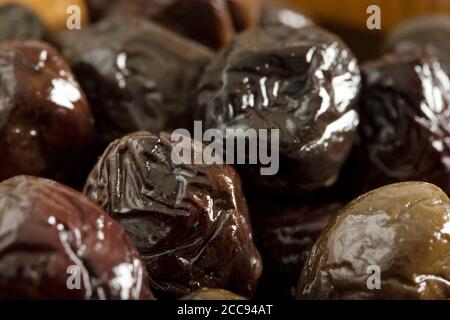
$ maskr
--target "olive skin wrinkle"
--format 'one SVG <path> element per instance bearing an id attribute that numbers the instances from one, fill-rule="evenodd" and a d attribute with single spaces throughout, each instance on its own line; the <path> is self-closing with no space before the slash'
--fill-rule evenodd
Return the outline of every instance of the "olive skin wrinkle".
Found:
<path id="1" fill-rule="evenodd" d="M 306 263 L 298 285 L 297 298 L 304 299 L 450 299 L 450 272 L 448 268 L 450 261 L 450 200 L 442 190 L 434 185 L 422 182 L 405 182 L 386 186 L 372 191 L 359 197 L 342 209 L 334 220 L 330 223 L 314 246 Z M 373 270 L 378 273 L 372 280 Z"/>
<path id="2" fill-rule="evenodd" d="M 231 166 L 221 165 L 194 164 L 193 158 L 199 158 L 205 147 L 199 142 L 189 138 L 181 142 L 185 148 L 191 147 L 193 151 L 191 164 L 185 163 L 177 164 L 179 160 L 172 152 L 175 145 L 168 133 L 157 135 L 146 132 L 139 132 L 124 137 L 112 143 L 107 149 L 91 173 L 85 186 L 84 193 L 119 222 L 130 235 L 141 254 L 146 265 L 153 283 L 153 290 L 157 296 L 177 298 L 204 287 L 211 288 L 222 288 L 250 298 L 255 289 L 262 270 L 261 258 L 254 244 L 246 200 L 242 191 L 240 179 L 236 172 Z"/>
<path id="3" fill-rule="evenodd" d="M 245 189 L 254 190 L 269 190 L 273 192 L 298 194 L 332 186 L 336 181 L 340 170 L 347 158 L 353 145 L 359 121 L 356 104 L 361 84 L 360 73 L 356 59 L 352 53 L 338 37 L 317 27 L 291 28 L 284 25 L 275 25 L 260 29 L 250 30 L 241 34 L 229 45 L 223 49 L 208 67 L 199 84 L 196 102 L 196 118 L 202 120 L 206 129 L 220 129 L 225 136 L 226 129 L 279 129 L 279 172 L 275 175 L 261 175 L 256 165 L 237 167 L 245 183 Z"/>
<path id="4" fill-rule="evenodd" d="M 214 55 L 210 50 L 148 21 L 130 17 L 111 17 L 78 31 L 68 32 L 67 36 L 60 39 L 60 45 L 65 56 L 89 99 L 95 119 L 100 153 L 114 140 L 133 132 L 143 130 L 158 133 L 164 130 L 169 131 L 180 128 L 188 128 L 192 123 L 192 95 L 204 69 Z"/>
<path id="5" fill-rule="evenodd" d="M 132 242 L 123 229 L 100 208 L 82 194 L 51 180 L 27 176 L 18 176 L 0 183 L 0 299 L 41 299 L 130 300 L 153 299 L 145 266 Z"/>
<path id="6" fill-rule="evenodd" d="M 450 80 L 435 57 L 422 53 L 412 52 L 390 54 L 362 66 L 363 84 L 359 107 L 360 120 L 359 137 L 349 161 L 343 180 L 345 189 L 355 188 L 354 194 L 359 195 L 377 187 L 403 181 L 423 181 L 435 184 L 446 192 L 450 192 L 450 164 L 449 160 L 450 150 Z"/>

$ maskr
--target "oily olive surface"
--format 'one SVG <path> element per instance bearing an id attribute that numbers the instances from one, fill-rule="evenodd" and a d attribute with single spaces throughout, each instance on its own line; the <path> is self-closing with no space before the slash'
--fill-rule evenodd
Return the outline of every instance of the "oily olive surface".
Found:
<path id="1" fill-rule="evenodd" d="M 25 176 L 18 176 L 0 183 L 0 299 L 106 299 L 123 300 L 152 299 L 147 272 L 137 250 L 123 229 L 102 210 L 83 195 L 56 182 L 40 178 Z"/>
<path id="2" fill-rule="evenodd" d="M 238 166 L 248 189 L 271 189 L 280 192 L 297 193 L 316 190 L 333 185 L 337 178 L 340 170 L 350 151 L 354 141 L 359 121 L 358 113 L 355 109 L 360 87 L 360 73 L 356 59 L 348 48 L 336 36 L 317 27 L 293 28 L 283 25 L 276 25 L 271 27 L 244 32 L 228 46 L 224 48 L 208 67 L 200 83 L 197 98 L 197 118 L 203 120 L 204 129 L 219 129 L 227 139 L 227 129 L 233 129 L 239 139 L 246 138 L 246 131 L 268 129 L 279 132 L 279 171 L 274 175 L 261 175 L 258 166 Z M 265 140 L 249 142 L 258 145 L 259 151 Z M 251 151 L 247 151 L 246 157 L 251 158 Z M 278 152 L 268 145 L 269 151 Z"/>
<path id="3" fill-rule="evenodd" d="M 285 208 L 272 209 L 269 215 L 252 216 L 255 238 L 255 242 L 262 256 L 264 265 L 264 272 L 258 285 L 257 296 L 263 298 L 280 299 L 295 299 L 298 280 L 304 265 L 314 244 L 331 219 L 335 217 L 342 205 L 338 203 L 318 203 L 314 204 L 304 204 L 292 206 Z"/>
<path id="4" fill-rule="evenodd" d="M 135 18 L 112 17 L 79 31 L 71 31 L 67 37 L 63 37 L 61 43 L 63 51 L 87 95 L 92 107 L 102 152 L 110 142 L 129 133 L 142 130 L 158 133 L 162 130 L 170 130 L 190 127 L 192 114 L 190 106 L 191 97 L 203 70 L 212 57 L 212 53 L 207 49 L 149 22 Z"/>
<path id="5" fill-rule="evenodd" d="M 231 166 L 219 165 L 195 164 L 194 159 L 198 159 L 204 149 L 201 143 L 186 137 L 179 142 L 184 147 L 192 149 L 190 161 L 182 161 L 174 148 L 181 145 L 172 141 L 169 134 L 154 135 L 146 132 L 138 132 L 111 143 L 91 173 L 85 187 L 84 193 L 118 221 L 133 239 L 147 266 L 156 294 L 177 298 L 203 287 L 227 289 L 245 296 L 251 296 L 255 288 L 262 269 L 260 256 L 253 242 L 246 201 L 242 192 L 240 178 Z"/>
<path id="6" fill-rule="evenodd" d="M 359 138 L 345 174 L 349 179 L 343 188 L 356 188 L 357 195 L 387 184 L 405 181 L 423 181 L 433 183 L 440 187 L 446 192 L 450 192 L 450 139 L 450 80 L 434 57 L 421 53 L 398 53 L 385 56 L 378 60 L 365 64 L 361 67 L 364 84 L 359 106 L 360 119 Z"/>
<path id="7" fill-rule="evenodd" d="M 335 219 L 331 222 L 313 247 L 299 282 L 297 297 L 301 299 L 448 299 L 450 295 L 450 272 L 448 268 L 450 261 L 450 201 L 446 194 L 436 186 L 422 182 L 408 182 L 384 186 L 361 196 L 343 208 Z"/>
<path id="8" fill-rule="evenodd" d="M 85 174 L 86 166 L 90 166 L 91 152 L 95 139 L 94 121 L 86 97 L 62 56 L 52 47 L 46 43 L 33 40 L 13 40 L 0 42 L 0 181 L 21 174 L 26 174 L 46 177 L 69 183 L 77 181 Z"/>
<path id="9" fill-rule="evenodd" d="M 450 77 L 450 15 L 437 15 L 435 16 L 426 16 L 413 18 L 401 24 L 390 33 L 386 42 L 385 47 L 385 51 L 404 52 L 409 52 L 414 51 L 425 52 L 436 57 L 441 64 L 443 69 Z"/>

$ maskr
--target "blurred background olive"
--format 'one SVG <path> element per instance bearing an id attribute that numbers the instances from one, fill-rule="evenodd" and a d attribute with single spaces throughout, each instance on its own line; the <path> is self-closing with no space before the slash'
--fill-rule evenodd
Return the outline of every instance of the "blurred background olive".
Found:
<path id="1" fill-rule="evenodd" d="M 87 24 L 89 20 L 89 16 L 85 0 L 0 0 L 0 5 L 13 3 L 15 4 L 19 4 L 32 10 L 38 15 L 50 32 L 56 32 L 67 28 L 67 18 L 69 17 L 68 8 L 72 5 L 78 6 L 80 10 L 80 21 L 82 26 Z"/>

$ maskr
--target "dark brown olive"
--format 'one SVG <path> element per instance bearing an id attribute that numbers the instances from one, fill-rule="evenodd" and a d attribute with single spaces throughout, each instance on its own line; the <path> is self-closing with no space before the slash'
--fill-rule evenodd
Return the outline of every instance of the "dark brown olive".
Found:
<path id="1" fill-rule="evenodd" d="M 173 151 L 176 145 L 192 149 L 192 159 L 197 159 L 204 150 L 202 144 L 187 137 L 178 143 L 172 142 L 169 134 L 154 135 L 150 133 L 140 132 L 125 137 L 112 143 L 105 152 L 91 173 L 85 187 L 85 194 L 117 220 L 132 237 L 145 262 L 154 285 L 155 294 L 177 298 L 202 287 L 227 289 L 245 296 L 251 296 L 254 290 L 262 268 L 260 257 L 253 243 L 246 201 L 242 192 L 240 178 L 231 166 L 221 165 L 191 164 L 180 161 L 179 156 Z"/>
<path id="2" fill-rule="evenodd" d="M 205 66 L 213 55 L 209 50 L 151 23 L 137 19 L 115 17 L 103 21 L 98 24 L 82 30 L 70 33 L 70 40 L 62 43 L 64 53 L 68 59 L 91 104 L 101 145 L 105 147 L 115 139 L 136 131 L 143 130 L 157 132 L 192 126 L 189 104 L 190 98 Z"/>
<path id="3" fill-rule="evenodd" d="M 102 210 L 83 195 L 60 184 L 46 179 L 24 176 L 19 176 L 0 183 L 0 299 L 120 299 L 125 300 L 152 299 L 147 272 L 137 250 L 123 229 Z"/>
<path id="4" fill-rule="evenodd" d="M 436 16 L 426 16 L 413 18 L 401 24 L 390 33 L 385 46 L 386 51 L 406 52 L 415 51 L 424 52 L 434 56 L 438 59 L 442 67 L 450 77 L 450 16 L 446 15 L 438 15 Z"/>
<path id="5" fill-rule="evenodd" d="M 363 82 L 364 86 L 360 104 L 360 138 L 350 162 L 348 173 L 352 182 L 347 185 L 357 186 L 359 194 L 387 184 L 404 181 L 424 181 L 433 183 L 450 193 L 450 80 L 433 57 L 419 53 L 399 53 L 385 56 L 381 59 L 362 66 Z"/>
<path id="6" fill-rule="evenodd" d="M 342 205 L 337 203 L 327 203 L 329 204 L 311 205 L 299 205 L 292 207 L 277 210 L 269 215 L 253 216 L 253 222 L 256 244 L 262 256 L 264 264 L 264 271 L 261 279 L 259 283 L 256 295 L 261 298 L 288 299 L 293 299 L 296 295 L 296 289 L 299 277 L 310 251 L 316 240 L 327 225 L 331 218 L 335 216 Z"/>
<path id="7" fill-rule="evenodd" d="M 241 296 L 235 294 L 229 291 L 220 289 L 212 289 L 202 288 L 183 297 L 181 300 L 247 300 L 247 299 Z"/>
<path id="8" fill-rule="evenodd" d="M 132 1 L 128 0 L 115 0 L 111 1 L 99 0 L 88 0 L 88 4 L 95 20 L 110 15 L 125 15 L 138 16 L 155 21 L 177 32 L 212 48 L 220 48 L 228 43 L 234 38 L 235 34 L 249 28 L 257 26 L 260 17 L 261 5 L 261 0 L 136 0 Z"/>
<path id="9" fill-rule="evenodd" d="M 0 5 L 0 41 L 16 39 L 35 39 L 40 40 L 44 38 L 45 32 L 44 26 L 37 15 L 28 9 L 19 5 L 13 4 L 7 4 L 5 5 Z"/>
<path id="10" fill-rule="evenodd" d="M 301 299 L 450 299 L 450 241 L 450 200 L 442 190 L 431 184 L 420 182 L 408 182 L 385 186 L 361 196 L 342 209 L 338 215 L 328 226 L 312 249 L 299 282 L 297 297 Z"/>
<path id="11" fill-rule="evenodd" d="M 89 164 L 91 147 L 94 143 L 94 122 L 85 96 L 64 60 L 54 48 L 44 43 L 32 40 L 15 40 L 0 42 L 0 181 L 16 175 L 27 174 L 47 177 L 66 182 L 78 179 L 84 172 L 85 166 Z"/>
<path id="12" fill-rule="evenodd" d="M 269 129 L 279 130 L 279 172 L 275 175 L 261 175 L 259 166 L 238 166 L 249 189 L 270 189 L 275 191 L 296 193 L 315 190 L 333 185 L 337 178 L 340 169 L 347 157 L 353 144 L 359 120 L 357 112 L 354 108 L 360 88 L 360 74 L 356 60 L 350 50 L 335 36 L 316 27 L 308 27 L 297 29 L 281 25 L 261 29 L 248 31 L 242 34 L 231 44 L 222 50 L 209 66 L 200 83 L 197 98 L 197 117 L 203 120 L 204 129 L 220 129 L 226 137 L 226 130 L 234 130 L 241 140 L 245 133 L 238 131 Z M 250 154 L 246 149 L 248 159 Z"/>

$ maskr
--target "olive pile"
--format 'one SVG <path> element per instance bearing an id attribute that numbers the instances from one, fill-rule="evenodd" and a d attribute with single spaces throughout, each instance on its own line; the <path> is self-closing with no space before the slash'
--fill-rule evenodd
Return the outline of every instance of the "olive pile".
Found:
<path id="1" fill-rule="evenodd" d="M 61 31 L 61 11 L 54 1 L 35 1 L 26 7 L 0 4 L 0 299 L 133 299 L 242 300 L 254 298 L 299 299 L 450 299 L 450 289 L 450 111 L 449 48 L 450 18 L 419 18 L 400 26 L 388 37 L 382 57 L 362 64 L 339 36 L 325 30 L 300 13 L 263 4 L 258 0 L 91 0 L 78 2 L 83 10 L 82 29 Z M 217 142 L 226 156 L 235 151 L 224 147 L 230 131 L 239 142 L 248 139 L 245 130 L 277 130 L 278 140 L 250 139 L 250 148 L 243 150 L 243 160 L 251 159 L 253 150 L 265 150 L 277 155 L 279 169 L 271 175 L 261 175 L 264 163 L 212 163 L 199 161 L 210 148 L 195 136 L 197 122 L 202 130 L 224 133 Z M 79 275 L 78 290 L 72 290 L 68 276 Z M 193 151 L 186 158 L 176 151 L 180 149 Z M 368 270 L 374 270 L 378 277 L 373 284 Z"/>

